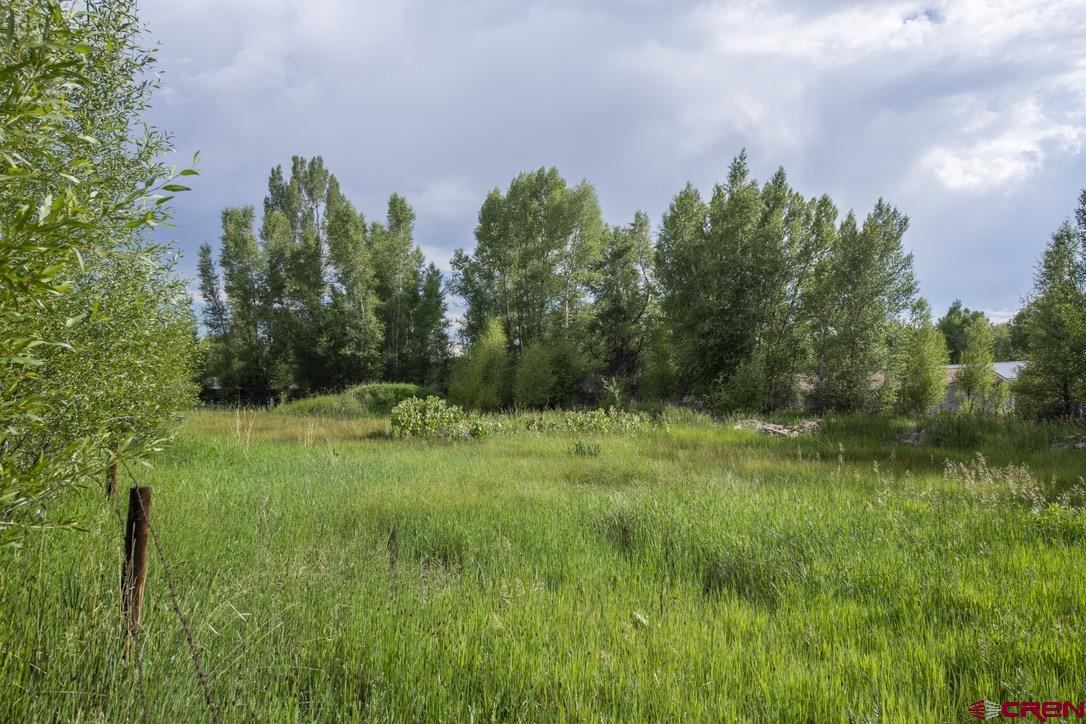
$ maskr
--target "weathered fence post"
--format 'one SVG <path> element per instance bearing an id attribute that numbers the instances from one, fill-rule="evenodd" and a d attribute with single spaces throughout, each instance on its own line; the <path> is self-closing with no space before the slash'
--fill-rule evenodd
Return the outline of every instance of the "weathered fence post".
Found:
<path id="1" fill-rule="evenodd" d="M 122 575 L 122 609 L 127 625 L 129 633 L 134 634 L 139 630 L 141 619 L 144 589 L 147 566 L 147 547 L 149 531 L 149 520 L 152 498 L 152 487 L 131 487 L 129 494 L 128 514 L 125 532 L 125 560 Z"/>

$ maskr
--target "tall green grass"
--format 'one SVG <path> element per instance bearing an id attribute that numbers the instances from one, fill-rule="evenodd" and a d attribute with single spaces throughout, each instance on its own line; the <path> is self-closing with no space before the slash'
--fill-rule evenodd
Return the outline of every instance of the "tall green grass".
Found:
<path id="1" fill-rule="evenodd" d="M 970 701 L 988 699 L 1076 698 L 1086 686 L 1086 516 L 1081 509 L 978 493 L 978 481 L 944 472 L 946 458 L 968 464 L 976 449 L 896 445 L 900 425 L 855 418 L 828 420 L 821 435 L 782 441 L 698 419 L 659 426 L 631 435 L 529 435 L 463 442 L 389 440 L 382 421 L 297 419 L 271 414 L 192 414 L 178 442 L 141 481 L 155 486 L 152 518 L 173 568 L 216 699 L 229 721 L 963 721 Z M 0 566 L 1 721 L 109 721 L 147 716 L 152 721 L 207 720 L 181 629 L 168 607 L 162 561 L 151 556 L 142 669 L 123 661 L 118 589 L 122 530 L 96 489 L 69 501 L 87 530 L 34 538 Z M 1011 448 L 981 444 L 990 469 L 1025 461 L 1047 500 L 1080 476 L 1086 453 Z"/>

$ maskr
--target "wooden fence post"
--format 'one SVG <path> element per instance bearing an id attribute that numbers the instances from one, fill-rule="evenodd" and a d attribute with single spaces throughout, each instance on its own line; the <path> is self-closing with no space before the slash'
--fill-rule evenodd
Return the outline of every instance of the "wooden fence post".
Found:
<path id="1" fill-rule="evenodd" d="M 147 563 L 147 547 L 149 531 L 149 521 L 152 498 L 152 487 L 132 487 L 129 492 L 128 514 L 125 532 L 125 560 L 122 575 L 122 609 L 130 634 L 135 634 L 140 627 Z"/>

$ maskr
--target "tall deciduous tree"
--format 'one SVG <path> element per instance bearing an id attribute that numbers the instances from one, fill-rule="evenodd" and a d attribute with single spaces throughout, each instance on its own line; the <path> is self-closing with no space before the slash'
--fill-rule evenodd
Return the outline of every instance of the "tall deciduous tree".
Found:
<path id="1" fill-rule="evenodd" d="M 966 344 L 961 356 L 961 367 L 956 378 L 957 389 L 964 410 L 969 413 L 976 413 L 989 411 L 987 403 L 995 381 L 995 373 L 993 365 L 993 348 L 994 340 L 990 324 L 985 316 L 981 315 L 970 320 L 966 330 Z"/>
<path id="2" fill-rule="evenodd" d="M 902 353 L 901 386 L 897 401 L 898 409 L 908 414 L 923 415 L 943 399 L 947 386 L 946 369 L 948 353 L 944 336 L 932 323 L 930 307 L 925 299 L 919 297 L 913 305 L 910 319 L 904 330 Z"/>
<path id="3" fill-rule="evenodd" d="M 797 376 L 809 358 L 809 330 L 803 313 L 817 266 L 832 241 L 833 206 L 827 199 L 808 201 L 789 187 L 783 169 L 762 187 L 750 178 L 745 152 L 733 161 L 726 183 L 716 187 L 708 205 L 693 187 L 687 186 L 674 200 L 664 218 L 657 249 L 656 274 L 662 288 L 662 307 L 676 344 L 679 364 L 693 391 L 710 392 L 719 387 L 726 388 L 716 397 L 726 407 L 739 397 L 726 389 L 730 384 L 744 387 L 744 406 L 753 397 L 772 407 L 789 402 Z M 741 379 L 731 380 L 742 369 Z"/>
<path id="4" fill-rule="evenodd" d="M 900 329 L 899 318 L 910 304 L 917 288 L 912 266 L 912 256 L 904 251 L 901 241 L 908 225 L 907 217 L 881 199 L 860 227 L 851 212 L 841 224 L 832 246 L 820 263 L 816 281 L 816 291 L 812 306 L 815 392 L 819 406 L 844 410 L 880 410 L 893 400 L 900 356 L 895 355 L 894 342 Z"/>
<path id="5" fill-rule="evenodd" d="M 945 315 L 938 320 L 937 326 L 945 338 L 948 349 L 951 364 L 959 364 L 968 341 L 968 329 L 974 320 L 984 316 L 984 312 L 972 310 L 963 306 L 961 299 L 956 299 L 950 306 Z"/>
<path id="6" fill-rule="evenodd" d="M 1028 364 L 1020 374 L 1016 391 L 1019 409 L 1030 416 L 1045 417 L 1082 414 L 1086 398 L 1086 191 L 1082 191 L 1076 215 L 1076 226 L 1066 222 L 1058 228 L 1044 252 L 1035 274 L 1034 286 L 1023 322 L 1025 329 L 1025 358 Z"/>
<path id="7" fill-rule="evenodd" d="M 575 334 L 598 261 L 603 227 L 595 189 L 585 181 L 571 189 L 554 168 L 519 174 L 511 183 L 505 195 L 495 189 L 488 196 L 481 209 L 476 230 L 476 248 L 471 254 L 458 249 L 453 258 L 453 289 L 465 299 L 467 307 L 463 332 L 468 343 L 477 337 L 491 318 L 500 320 L 513 353 L 557 330 Z"/>
<path id="8" fill-rule="evenodd" d="M 612 227 L 605 232 L 605 242 L 592 287 L 595 309 L 592 325 L 593 337 L 602 354 L 601 372 L 607 376 L 613 376 L 629 382 L 634 382 L 641 369 L 641 356 L 649 326 L 652 305 L 656 296 L 652 272 L 653 251 L 648 215 L 637 211 L 632 223 L 624 227 Z"/>
<path id="9" fill-rule="evenodd" d="M 393 194 L 389 199 L 385 224 L 373 224 L 370 242 L 374 265 L 377 295 L 380 300 L 379 315 L 384 331 L 385 344 L 383 359 L 385 377 L 389 379 L 404 379 L 413 360 L 409 360 L 412 332 L 412 324 L 419 299 L 422 266 L 424 262 L 422 252 L 414 243 L 415 212 L 401 195 Z"/>

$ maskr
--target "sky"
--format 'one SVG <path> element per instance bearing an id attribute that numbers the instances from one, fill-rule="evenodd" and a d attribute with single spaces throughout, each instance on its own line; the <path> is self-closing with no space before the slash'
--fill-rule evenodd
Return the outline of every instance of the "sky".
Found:
<path id="1" fill-rule="evenodd" d="M 271 166 L 288 164 L 292 155 L 321 155 L 354 203 L 372 220 L 382 218 L 389 194 L 401 192 L 417 211 L 416 241 L 445 271 L 453 249 L 471 247 L 478 208 L 491 187 L 504 188 L 518 172 L 553 165 L 572 183 L 586 178 L 596 186 L 607 222 L 628 223 L 637 209 L 647 211 L 656 227 L 671 198 L 689 181 L 708 194 L 739 150 L 746 148 L 753 174 L 762 181 L 783 165 L 794 188 L 809 196 L 829 193 L 841 209 L 866 213 L 881 196 L 911 217 L 904 244 L 913 253 L 921 290 L 940 314 L 955 297 L 1001 321 L 1013 313 L 1029 290 L 1035 262 L 1051 234 L 1073 212 L 1086 169 L 1086 1 L 910 2 L 614 0 L 405 0 L 141 0 L 140 13 L 160 51 L 161 86 L 147 120 L 173 133 L 180 168 L 199 150 L 201 175 L 176 199 L 175 227 L 161 232 L 183 250 L 182 272 L 194 277 L 196 250 L 203 241 L 218 245 L 220 209 L 245 203 L 260 207 Z"/>

